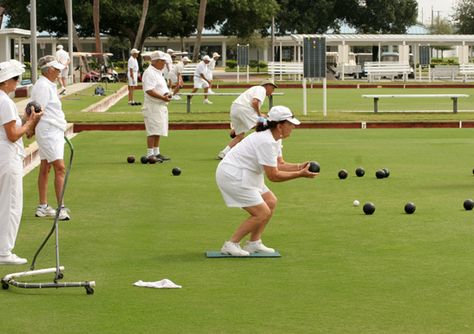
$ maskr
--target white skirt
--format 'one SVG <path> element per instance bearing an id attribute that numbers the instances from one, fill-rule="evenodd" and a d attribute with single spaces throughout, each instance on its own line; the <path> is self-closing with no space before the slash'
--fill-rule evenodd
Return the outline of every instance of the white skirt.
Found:
<path id="1" fill-rule="evenodd" d="M 264 202 L 262 194 L 269 192 L 269 188 L 265 184 L 263 174 L 257 174 L 245 169 L 241 169 L 226 163 L 220 163 L 217 168 L 216 177 L 216 181 L 225 202 L 228 207 L 238 207 L 243 208 L 258 205 Z"/>
<path id="2" fill-rule="evenodd" d="M 168 110 L 166 104 L 156 103 L 145 103 L 143 110 L 144 120 L 147 136 L 152 136 L 156 135 L 163 136 L 168 136 Z"/>

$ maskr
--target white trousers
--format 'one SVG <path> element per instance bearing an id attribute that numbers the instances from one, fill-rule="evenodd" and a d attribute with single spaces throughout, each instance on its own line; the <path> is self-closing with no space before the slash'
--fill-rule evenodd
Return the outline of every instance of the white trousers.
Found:
<path id="1" fill-rule="evenodd" d="M 0 256 L 9 256 L 14 247 L 21 219 L 23 206 L 23 164 L 21 156 L 12 147 L 8 147 L 0 142 L 0 229 Z"/>

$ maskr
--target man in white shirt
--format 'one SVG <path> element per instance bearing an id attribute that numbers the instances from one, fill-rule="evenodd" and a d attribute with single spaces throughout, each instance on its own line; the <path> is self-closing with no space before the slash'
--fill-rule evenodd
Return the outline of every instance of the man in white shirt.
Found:
<path id="1" fill-rule="evenodd" d="M 232 103 L 230 115 L 231 121 L 231 126 L 235 135 L 235 136 L 223 150 L 218 155 L 218 159 L 223 159 L 226 154 L 245 137 L 245 134 L 257 125 L 260 116 L 262 118 L 261 109 L 266 97 L 271 95 L 277 86 L 272 80 L 265 80 L 258 86 L 253 86 L 245 91 Z"/>
<path id="2" fill-rule="evenodd" d="M 151 64 L 143 74 L 142 82 L 144 94 L 144 99 L 143 112 L 145 125 L 147 136 L 147 158 L 155 157 L 158 162 L 162 162 L 170 159 L 160 153 L 159 145 L 161 136 L 168 136 L 168 112 L 167 105 L 170 101 L 172 97 L 169 90 L 165 79 L 162 72 L 166 65 L 167 58 L 166 54 L 160 51 L 156 51 L 150 54 Z"/>
<path id="3" fill-rule="evenodd" d="M 48 179 L 50 168 L 53 167 L 55 175 L 54 185 L 57 202 L 60 207 L 59 220 L 70 220 L 68 210 L 61 201 L 61 198 L 65 175 L 64 152 L 64 134 L 67 124 L 55 82 L 64 66 L 57 61 L 54 56 L 45 56 L 39 59 L 38 64 L 42 74 L 33 86 L 31 94 L 31 100 L 37 102 L 42 106 L 44 113 L 35 130 L 37 143 L 39 148 L 39 154 L 41 161 L 38 179 L 39 199 L 39 204 L 36 210 L 36 216 L 40 217 L 55 216 L 56 212 L 48 203 L 47 197 Z"/>
<path id="4" fill-rule="evenodd" d="M 68 71 L 68 67 L 70 63 L 70 58 L 68 53 L 64 50 L 62 45 L 57 45 L 56 58 L 58 62 L 64 66 L 64 68 L 61 72 L 59 77 L 59 81 L 61 85 L 61 89 L 59 94 L 63 95 L 65 93 L 65 89 L 67 84 Z"/>
<path id="5" fill-rule="evenodd" d="M 216 66 L 217 62 L 220 57 L 220 54 L 216 52 L 215 51 L 212 55 L 212 57 L 208 65 L 209 71 L 209 77 L 212 83 L 213 79 L 213 72 Z M 209 87 L 209 94 L 213 94 L 212 87 Z"/>
<path id="6" fill-rule="evenodd" d="M 178 95 L 176 95 L 183 86 L 183 82 L 182 73 L 186 65 L 191 62 L 189 58 L 185 56 L 178 63 L 174 64 L 172 69 L 170 73 L 169 74 L 169 79 L 171 82 L 171 87 L 173 90 L 173 99 L 178 100 L 182 98 Z"/>
<path id="7" fill-rule="evenodd" d="M 209 69 L 208 64 L 210 63 L 211 59 L 207 54 L 197 66 L 193 77 L 194 83 L 194 88 L 191 93 L 195 93 L 198 89 L 202 88 L 206 94 L 204 98 L 203 104 L 212 104 L 212 102 L 208 100 L 208 91 L 210 86 L 212 82 L 209 76 Z"/>
<path id="8" fill-rule="evenodd" d="M 139 67 L 137 59 L 140 51 L 134 48 L 133 48 L 130 53 L 131 54 L 128 63 L 127 75 L 128 79 L 128 105 L 140 105 L 141 103 L 134 101 L 134 91 L 138 84 L 138 75 Z"/>

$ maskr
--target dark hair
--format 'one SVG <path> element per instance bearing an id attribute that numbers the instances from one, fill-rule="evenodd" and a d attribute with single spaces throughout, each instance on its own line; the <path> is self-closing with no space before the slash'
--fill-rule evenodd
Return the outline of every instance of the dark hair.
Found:
<path id="1" fill-rule="evenodd" d="M 264 131 L 268 129 L 274 129 L 280 123 L 282 123 L 286 121 L 287 120 L 279 121 L 274 121 L 266 120 L 266 122 L 258 122 L 256 128 L 256 132 L 259 132 Z"/>
<path id="2" fill-rule="evenodd" d="M 18 81 L 19 79 L 19 75 L 16 76 L 11 78 L 12 79 L 15 81 Z"/>

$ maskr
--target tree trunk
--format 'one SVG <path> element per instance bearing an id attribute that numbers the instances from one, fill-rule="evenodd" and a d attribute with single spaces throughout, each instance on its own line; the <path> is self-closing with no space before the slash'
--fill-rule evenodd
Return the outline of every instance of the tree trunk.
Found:
<path id="1" fill-rule="evenodd" d="M 207 0 L 200 0 L 200 4 L 198 17 L 197 28 L 197 33 L 193 54 L 193 62 L 197 62 L 200 51 L 201 43 L 202 32 L 204 27 L 205 16 L 206 12 Z"/>
<path id="2" fill-rule="evenodd" d="M 0 29 L 1 29 L 3 22 L 4 15 L 5 11 L 5 8 L 0 6 Z"/>
<path id="3" fill-rule="evenodd" d="M 149 0 L 143 0 L 143 4 L 142 13 L 137 33 L 133 47 L 139 50 L 143 44 L 141 42 L 143 34 L 144 28 L 145 23 L 148 11 L 149 4 Z"/>
<path id="4" fill-rule="evenodd" d="M 93 0 L 93 23 L 94 27 L 95 43 L 95 48 L 96 52 L 101 53 L 102 53 L 101 43 L 100 38 L 100 0 Z"/>

